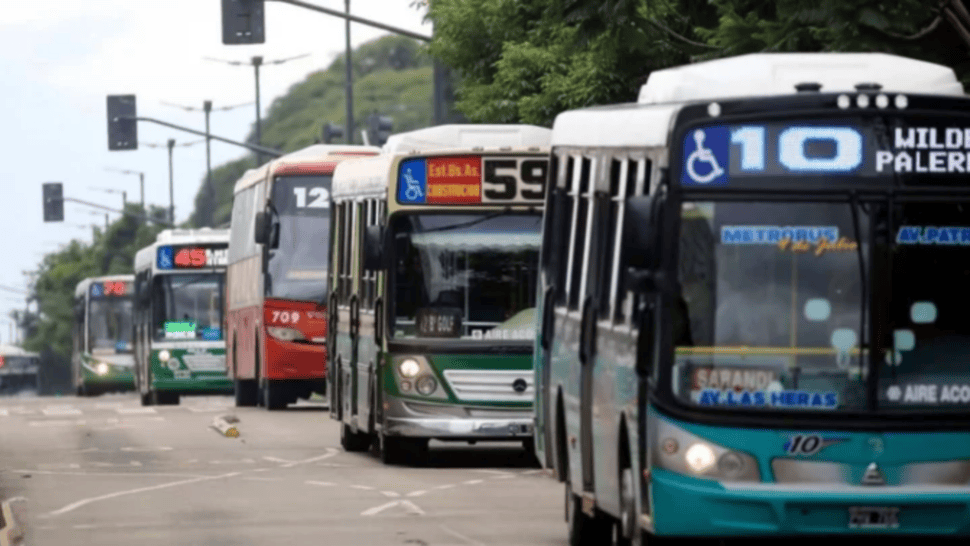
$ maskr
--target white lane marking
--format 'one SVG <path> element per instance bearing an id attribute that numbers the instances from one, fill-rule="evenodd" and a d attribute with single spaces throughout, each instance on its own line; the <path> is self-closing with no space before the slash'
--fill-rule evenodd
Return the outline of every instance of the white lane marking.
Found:
<path id="1" fill-rule="evenodd" d="M 434 487 L 434 489 L 439 490 L 449 489 L 455 487 L 455 484 L 445 484 L 447 485 L 442 485 Z"/>
<path id="2" fill-rule="evenodd" d="M 82 426 L 86 424 L 86 421 L 82 420 L 49 420 L 45 421 L 32 421 L 28 422 L 28 426 L 45 427 L 50 427 L 71 426 L 75 425 Z"/>
<path id="3" fill-rule="evenodd" d="M 42 409 L 42 413 L 46 416 L 71 416 L 82 415 L 83 412 L 79 409 L 68 406 L 53 406 Z"/>
<path id="4" fill-rule="evenodd" d="M 339 451 L 335 448 L 327 448 L 328 453 L 325 455 L 314 457 L 300 461 L 297 461 L 282 465 L 280 468 L 290 468 L 298 465 L 311 463 L 327 459 L 335 456 L 339 454 Z"/>
<path id="5" fill-rule="evenodd" d="M 128 447 L 122 447 L 120 451 L 133 452 L 147 452 L 168 451 L 172 451 L 174 448 L 167 446 L 143 447 L 145 446 L 130 446 Z"/>
<path id="6" fill-rule="evenodd" d="M 22 406 L 18 406 L 10 408 L 10 413 L 17 415 L 32 415 L 37 413 L 36 411 L 31 409 L 27 409 Z"/>
<path id="7" fill-rule="evenodd" d="M 207 481 L 227 478 L 239 475 L 239 471 L 231 473 L 177 481 L 164 484 L 121 491 L 84 499 L 80 500 L 48 513 L 41 517 L 48 517 L 58 516 L 75 510 L 92 503 L 119 497 L 185 485 Z"/>
<path id="8" fill-rule="evenodd" d="M 386 496 L 393 498 L 398 497 L 401 495 L 399 493 L 391 491 L 382 491 L 381 493 Z"/>
<path id="9" fill-rule="evenodd" d="M 306 481 L 305 483 L 309 485 L 326 486 L 334 486 L 335 484 L 330 482 L 312 481 Z"/>
<path id="10" fill-rule="evenodd" d="M 0 408 L 0 417 L 5 417 L 9 416 L 9 413 L 7 409 L 5 408 Z"/>
<path id="11" fill-rule="evenodd" d="M 190 411 L 196 413 L 219 412 L 225 411 L 229 409 L 229 406 L 201 406 L 197 407 L 185 407 Z"/>
<path id="12" fill-rule="evenodd" d="M 348 487 L 360 490 L 374 490 L 375 488 L 370 486 L 358 485 L 351 485 Z"/>
<path id="13" fill-rule="evenodd" d="M 532 470 L 521 472 L 522 475 L 526 475 L 542 473 L 545 471 L 541 469 L 538 470 Z"/>
<path id="14" fill-rule="evenodd" d="M 484 473 L 494 474 L 508 476 L 515 476 L 512 473 L 505 471 L 486 469 L 477 469 L 479 470 L 474 470 L 475 472 Z"/>
<path id="15" fill-rule="evenodd" d="M 213 460 L 209 461 L 209 464 L 219 465 L 242 464 L 254 464 L 256 461 L 253 459 L 247 458 L 237 460 Z"/>
<path id="16" fill-rule="evenodd" d="M 405 509 L 406 512 L 412 515 L 425 515 L 424 511 L 412 502 L 405 500 L 397 500 L 365 510 L 360 514 L 363 516 L 373 516 L 388 509 L 396 506 L 400 506 Z"/>
<path id="17" fill-rule="evenodd" d="M 427 491 L 425 490 L 419 490 L 407 494 L 406 496 L 409 497 L 416 497 L 421 496 L 427 493 Z"/>
<path id="18" fill-rule="evenodd" d="M 249 481 L 254 481 L 275 482 L 280 481 L 280 479 L 278 478 L 253 477 L 247 477 L 242 479 Z"/>
<path id="19" fill-rule="evenodd" d="M 79 530 L 94 529 L 98 527 L 97 525 L 93 524 L 78 524 L 71 526 L 75 529 Z"/>
<path id="20" fill-rule="evenodd" d="M 349 466 L 345 464 L 333 463 L 319 463 L 315 466 L 325 467 L 336 468 L 341 468 Z"/>
<path id="21" fill-rule="evenodd" d="M 474 546 L 486 546 L 485 543 L 480 542 L 442 525 L 438 526 L 444 531 L 449 534 Z"/>
<path id="22" fill-rule="evenodd" d="M 76 463 L 42 463 L 38 465 L 38 469 L 79 469 L 81 468 L 80 464 Z"/>
<path id="23" fill-rule="evenodd" d="M 139 461 L 132 461 L 128 463 L 115 463 L 99 462 L 95 462 L 87 463 L 93 466 L 102 468 L 115 467 L 140 467 L 144 465 Z"/>
<path id="24" fill-rule="evenodd" d="M 146 407 L 124 408 L 120 407 L 116 409 L 117 413 L 122 415 L 145 414 L 157 414 L 156 408 Z"/>
<path id="25" fill-rule="evenodd" d="M 121 402 L 114 402 L 106 403 L 102 402 L 95 404 L 95 408 L 100 409 L 115 409 L 123 407 Z"/>
<path id="26" fill-rule="evenodd" d="M 111 476 L 140 477 L 148 478 L 161 477 L 194 478 L 207 477 L 203 475 L 183 473 L 129 472 L 91 472 L 87 471 L 73 472 L 57 471 L 33 469 L 14 469 L 9 472 L 43 475 L 72 476 Z"/>
<path id="27" fill-rule="evenodd" d="M 496 476 L 492 479 L 508 479 L 515 478 L 515 475 L 503 475 L 499 476 Z"/>
<path id="28" fill-rule="evenodd" d="M 479 484 L 484 482 L 484 480 L 468 480 L 460 483 L 464 484 L 469 485 L 474 485 Z"/>
<path id="29" fill-rule="evenodd" d="M 266 460 L 271 462 L 282 463 L 287 463 L 285 464 L 293 463 L 294 461 L 283 459 L 276 457 L 269 456 L 265 456 L 261 459 Z"/>

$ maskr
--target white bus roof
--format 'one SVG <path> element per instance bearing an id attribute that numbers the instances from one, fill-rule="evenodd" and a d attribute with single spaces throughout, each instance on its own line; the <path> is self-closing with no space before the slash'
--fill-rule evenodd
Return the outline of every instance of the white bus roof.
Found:
<path id="1" fill-rule="evenodd" d="M 160 245 L 200 244 L 213 243 L 228 243 L 230 235 L 229 229 L 214 229 L 205 227 L 197 229 L 168 229 L 160 232 L 155 242 L 137 251 L 135 258 L 135 271 L 150 269 L 155 259 L 155 249 Z"/>
<path id="2" fill-rule="evenodd" d="M 134 282 L 134 274 L 121 274 L 119 275 L 110 275 L 86 278 L 77 284 L 75 292 L 75 297 L 80 297 L 86 294 L 91 284 L 95 282 L 114 281 L 123 281 Z"/>
<path id="3" fill-rule="evenodd" d="M 7 356 L 30 356 L 39 357 L 38 353 L 26 351 L 26 350 L 19 346 L 6 344 L 0 344 L 0 355 Z"/>
<path id="4" fill-rule="evenodd" d="M 435 151 L 447 149 L 473 148 L 480 147 L 488 148 L 507 147 L 544 147 L 549 145 L 552 130 L 538 126 L 519 124 L 452 124 L 437 126 L 391 135 L 381 150 L 383 154 L 398 154 Z"/>
<path id="5" fill-rule="evenodd" d="M 759 53 L 714 60 L 654 71 L 640 90 L 638 104 L 707 100 L 725 98 L 781 95 L 795 93 L 795 84 L 813 82 L 821 85 L 820 92 L 853 92 L 858 83 L 878 83 L 885 92 L 898 92 L 963 96 L 964 90 L 951 67 L 883 53 Z"/>
<path id="6" fill-rule="evenodd" d="M 645 148 L 665 146 L 673 119 L 685 103 L 737 98 L 790 95 L 796 93 L 795 85 L 801 83 L 819 83 L 821 92 L 856 92 L 855 85 L 865 83 L 878 83 L 884 91 L 955 96 L 966 96 L 952 69 L 941 65 L 880 53 L 766 53 L 745 55 L 654 71 L 641 89 L 638 103 L 595 107 L 564 112 L 558 115 L 554 123 L 552 146 L 592 146 Z"/>
<path id="7" fill-rule="evenodd" d="M 247 170 L 234 186 L 234 193 L 265 179 L 269 170 L 275 171 L 281 167 L 341 160 L 354 155 L 369 152 L 373 154 L 380 153 L 380 148 L 373 146 L 316 144 L 284 155 L 273 159 L 256 168 Z"/>

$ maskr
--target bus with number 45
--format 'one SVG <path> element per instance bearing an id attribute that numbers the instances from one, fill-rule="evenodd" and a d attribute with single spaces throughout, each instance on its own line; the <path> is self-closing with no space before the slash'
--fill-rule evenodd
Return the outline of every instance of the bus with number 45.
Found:
<path id="1" fill-rule="evenodd" d="M 750 54 L 652 72 L 636 103 L 565 112 L 555 119 L 552 141 L 553 172 L 547 191 L 537 351 L 537 453 L 564 483 L 571 544 L 654 543 L 665 539 L 804 536 L 970 535 L 970 323 L 965 319 L 970 297 L 966 285 L 970 230 L 970 102 L 951 68 L 888 54 Z"/>
<path id="2" fill-rule="evenodd" d="M 458 441 L 498 440 L 520 442 L 532 450 L 532 353 L 536 281 L 542 214 L 541 204 L 548 163 L 548 129 L 523 125 L 445 125 L 391 136 L 380 156 L 341 163 L 334 173 L 329 284 L 330 414 L 341 423 L 341 445 L 348 451 L 364 451 L 375 443 L 385 464 L 420 464 L 427 458 L 430 439 Z"/>
<path id="3" fill-rule="evenodd" d="M 133 296 L 133 275 L 109 275 L 84 279 L 76 287 L 74 299 L 74 310 L 72 368 L 73 385 L 78 396 L 89 396 L 112 391 L 129 391 L 134 389 L 132 344 Z"/>
<path id="4" fill-rule="evenodd" d="M 227 355 L 230 378 L 234 381 L 236 406 L 262 405 L 269 410 L 281 409 L 300 398 L 307 399 L 314 393 L 325 394 L 327 365 L 326 344 L 326 282 L 330 220 L 330 195 L 332 174 L 337 164 L 347 159 L 378 154 L 378 148 L 366 146 L 314 145 L 275 159 L 245 173 L 235 185 L 232 214 L 227 277 Z"/>
<path id="5" fill-rule="evenodd" d="M 135 325 L 134 330 L 135 380 L 143 405 L 177 405 L 182 395 L 205 394 L 228 394 L 232 392 L 232 383 L 226 373 L 224 323 L 225 272 L 228 259 L 229 230 L 202 228 L 198 229 L 173 229 L 162 231 L 154 243 L 138 251 L 135 256 Z"/>

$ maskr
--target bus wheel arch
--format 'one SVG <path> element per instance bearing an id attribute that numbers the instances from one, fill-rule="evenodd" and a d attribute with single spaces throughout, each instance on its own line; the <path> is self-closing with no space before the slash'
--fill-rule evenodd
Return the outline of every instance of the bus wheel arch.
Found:
<path id="1" fill-rule="evenodd" d="M 620 512 L 617 524 L 615 543 L 622 546 L 638 546 L 643 543 L 641 534 L 637 523 L 641 504 L 637 501 L 639 494 L 636 481 L 636 473 L 632 462 L 635 455 L 631 451 L 631 447 L 627 417 L 624 413 L 620 415 L 617 452 L 618 458 L 617 464 L 618 472 L 618 504 Z"/>
<path id="2" fill-rule="evenodd" d="M 565 413 L 562 389 L 557 389 L 555 420 L 555 452 L 554 456 L 556 477 L 562 483 L 567 482 L 569 473 L 569 461 L 566 429 L 565 422 Z"/>

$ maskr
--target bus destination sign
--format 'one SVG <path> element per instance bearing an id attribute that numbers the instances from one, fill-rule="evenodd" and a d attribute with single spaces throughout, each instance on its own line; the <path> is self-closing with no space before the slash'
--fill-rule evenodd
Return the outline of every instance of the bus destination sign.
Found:
<path id="1" fill-rule="evenodd" d="M 531 156 L 505 156 L 495 157 L 473 156 L 444 156 L 404 160 L 400 166 L 397 197 L 399 203 L 407 205 L 463 205 L 501 203 L 542 203 L 545 182 L 548 172 L 548 159 Z"/>
<path id="2" fill-rule="evenodd" d="M 196 269 L 216 267 L 224 267 L 228 265 L 228 246 L 224 243 L 216 245 L 166 246 L 157 247 L 157 269 L 162 270 Z"/>
<path id="3" fill-rule="evenodd" d="M 104 281 L 91 284 L 89 289 L 90 297 L 95 298 L 122 297 L 131 295 L 132 291 L 131 282 L 121 281 Z"/>
<path id="4" fill-rule="evenodd" d="M 804 176 L 843 177 L 843 183 L 861 177 L 886 180 L 898 175 L 925 180 L 970 173 L 970 124 L 966 127 L 952 120 L 935 124 L 930 120 L 879 128 L 862 123 L 845 123 L 804 120 L 790 123 L 753 123 L 703 126 L 690 129 L 683 135 L 680 183 L 686 187 L 729 187 L 755 178 Z"/>

